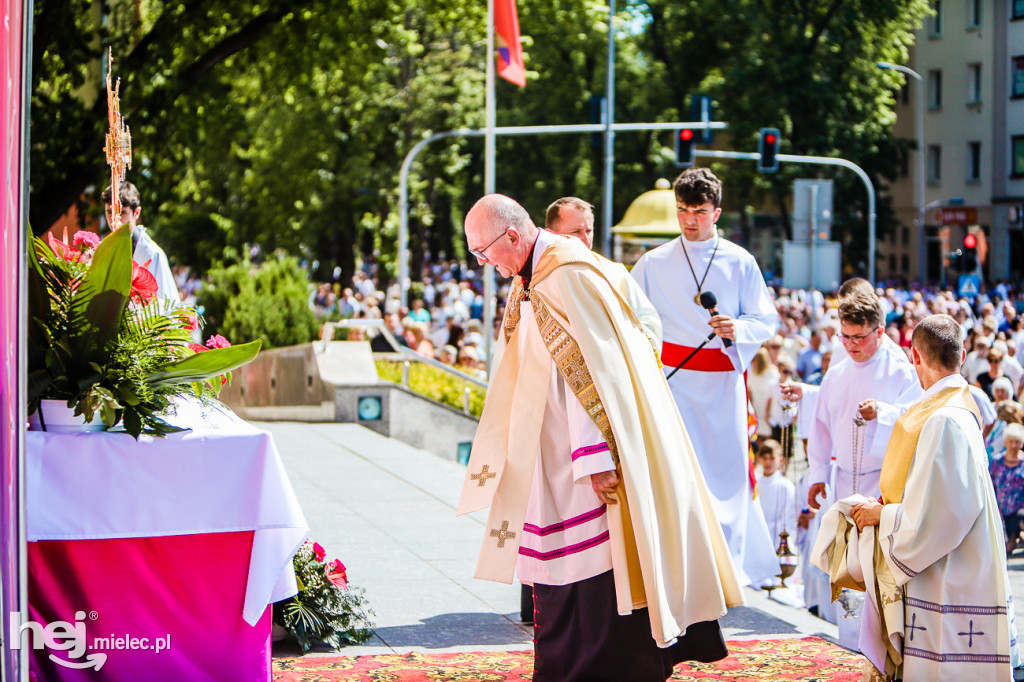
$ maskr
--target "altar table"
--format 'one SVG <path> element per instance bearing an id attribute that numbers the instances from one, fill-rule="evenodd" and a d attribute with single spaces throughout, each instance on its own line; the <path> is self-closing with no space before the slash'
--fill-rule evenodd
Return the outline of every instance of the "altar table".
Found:
<path id="1" fill-rule="evenodd" d="M 308 535 L 308 528 L 270 435 L 242 421 L 225 408 L 191 402 L 179 404 L 171 423 L 192 429 L 163 438 L 142 437 L 138 442 L 125 433 L 27 433 L 26 472 L 29 590 L 29 618 L 40 630 L 58 620 L 69 624 L 57 634 L 83 633 L 82 637 L 49 638 L 47 646 L 32 650 L 31 669 L 39 682 L 61 681 L 266 681 L 270 679 L 270 604 L 297 593 L 291 558 Z"/>

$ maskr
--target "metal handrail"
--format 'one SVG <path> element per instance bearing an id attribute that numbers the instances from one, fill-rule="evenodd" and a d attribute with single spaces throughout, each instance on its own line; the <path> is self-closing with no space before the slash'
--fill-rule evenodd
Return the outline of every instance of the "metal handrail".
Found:
<path id="1" fill-rule="evenodd" d="M 423 356 L 412 350 L 399 344 L 383 319 L 343 319 L 342 320 L 325 323 L 325 328 L 333 330 L 334 327 L 348 328 L 353 327 L 377 328 L 385 337 L 391 346 L 400 354 L 406 357 L 408 362 L 414 361 L 424 363 L 446 372 L 486 390 L 488 386 L 488 382 L 463 372 L 439 361 Z M 403 375 L 405 379 L 402 384 L 407 386 L 407 375 Z"/>

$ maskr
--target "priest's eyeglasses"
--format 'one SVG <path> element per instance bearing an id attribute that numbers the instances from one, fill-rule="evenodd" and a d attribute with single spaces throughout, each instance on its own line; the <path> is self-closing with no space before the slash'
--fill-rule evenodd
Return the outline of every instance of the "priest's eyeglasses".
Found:
<path id="1" fill-rule="evenodd" d="M 840 336 L 843 343 L 858 345 L 865 341 L 869 337 L 877 333 L 877 329 L 873 329 L 862 334 L 848 335 L 844 333 L 840 333 Z"/>
<path id="2" fill-rule="evenodd" d="M 489 244 L 478 250 L 471 248 L 468 249 L 471 254 L 482 262 L 485 263 L 490 263 L 490 261 L 484 253 L 485 251 L 499 241 L 507 233 L 511 226 L 509 226 L 496 238 L 491 242 Z"/>

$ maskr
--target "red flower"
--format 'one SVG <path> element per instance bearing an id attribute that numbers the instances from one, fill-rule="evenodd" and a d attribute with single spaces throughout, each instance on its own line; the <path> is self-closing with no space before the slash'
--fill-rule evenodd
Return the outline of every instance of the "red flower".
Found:
<path id="1" fill-rule="evenodd" d="M 217 334 L 207 338 L 206 344 L 209 348 L 214 349 L 230 347 L 232 345 L 224 336 Z"/>
<path id="2" fill-rule="evenodd" d="M 147 303 L 155 298 L 158 290 L 158 285 L 154 276 L 145 268 L 133 260 L 132 267 L 131 298 L 137 302 L 143 303 Z"/>
<path id="3" fill-rule="evenodd" d="M 204 345 L 193 343 L 188 344 L 188 346 L 195 353 L 205 352 L 208 350 Z"/>
<path id="4" fill-rule="evenodd" d="M 325 573 L 327 580 L 337 587 L 343 589 L 347 589 L 347 575 L 345 566 L 337 558 L 325 566 Z"/>
<path id="5" fill-rule="evenodd" d="M 48 244 L 52 252 L 56 255 L 68 261 L 73 262 L 77 261 L 81 256 L 80 251 L 68 245 L 67 240 L 67 230 L 65 226 L 63 240 L 58 240 L 54 238 L 52 233 L 48 232 L 47 237 Z"/>
<path id="6" fill-rule="evenodd" d="M 323 547 L 319 543 L 313 542 L 313 550 L 315 559 L 319 562 L 323 562 L 325 558 L 326 553 Z"/>
<path id="7" fill-rule="evenodd" d="M 100 244 L 100 239 L 97 234 L 87 230 L 78 230 L 73 237 L 73 245 L 83 251 L 96 248 Z"/>

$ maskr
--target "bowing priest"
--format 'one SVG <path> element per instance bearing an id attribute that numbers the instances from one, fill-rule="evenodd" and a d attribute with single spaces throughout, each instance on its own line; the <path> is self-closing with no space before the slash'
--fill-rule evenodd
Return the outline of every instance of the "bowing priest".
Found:
<path id="1" fill-rule="evenodd" d="M 744 584 L 760 584 L 780 573 L 775 544 L 770 537 L 762 510 L 756 499 L 748 438 L 748 399 L 744 375 L 758 349 L 774 334 L 779 317 L 755 258 L 743 248 L 717 234 L 716 223 L 721 214 L 722 184 L 708 168 L 689 168 L 673 183 L 681 236 L 644 254 L 631 271 L 662 319 L 664 341 L 661 356 L 667 373 L 678 365 L 713 331 L 715 336 L 668 383 L 691 438 L 731 554 Z M 717 297 L 717 310 L 712 313 L 701 305 L 700 294 L 711 291 Z"/>
<path id="2" fill-rule="evenodd" d="M 729 606 L 742 604 L 742 596 L 685 428 L 671 401 L 652 342 L 626 301 L 623 271 L 608 267 L 578 240 L 539 230 L 522 207 L 508 197 L 488 194 L 467 213 L 465 231 L 470 250 L 481 264 L 491 263 L 503 277 L 514 277 L 499 337 L 491 383 L 473 447 L 459 507 L 460 514 L 491 506 L 475 576 L 510 583 L 515 575 L 535 589 L 535 675 L 536 682 L 584 680 L 666 681 L 675 662 L 686 660 L 714 661 L 728 655 L 717 621 Z"/>
<path id="3" fill-rule="evenodd" d="M 885 453 L 881 474 L 881 499 L 848 498 L 835 506 L 853 503 L 850 515 L 861 532 L 855 547 L 845 554 L 850 577 L 860 576 L 868 591 L 859 644 L 875 669 L 873 679 L 1005 681 L 1011 679 L 1011 659 L 1017 658 L 1012 596 L 1007 575 L 1000 514 L 987 471 L 987 460 L 977 407 L 959 370 L 965 356 L 960 325 L 949 315 L 931 315 L 915 326 L 912 339 L 912 360 L 925 395 L 898 420 Z M 821 566 L 831 568 L 834 583 L 841 552 L 818 554 L 836 535 L 837 516 L 829 510 L 816 551 Z"/>

